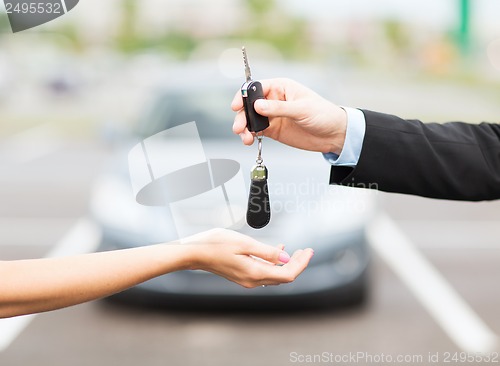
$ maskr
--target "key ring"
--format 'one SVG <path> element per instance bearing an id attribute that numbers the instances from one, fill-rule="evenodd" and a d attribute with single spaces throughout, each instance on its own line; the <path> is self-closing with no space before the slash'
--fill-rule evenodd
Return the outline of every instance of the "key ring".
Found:
<path id="1" fill-rule="evenodd" d="M 262 155 L 261 157 L 262 147 L 262 140 L 264 136 L 262 131 L 262 134 L 260 135 L 256 135 L 258 142 L 258 156 L 256 160 L 257 165 L 261 165 L 263 162 Z"/>

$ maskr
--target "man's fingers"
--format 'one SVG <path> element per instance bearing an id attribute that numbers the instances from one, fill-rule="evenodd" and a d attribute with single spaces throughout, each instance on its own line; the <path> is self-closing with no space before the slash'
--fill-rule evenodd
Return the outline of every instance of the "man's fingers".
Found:
<path id="1" fill-rule="evenodd" d="M 286 78 L 273 78 L 271 79 L 263 79 L 259 80 L 262 86 L 265 98 L 268 98 L 269 94 L 273 94 L 275 97 L 270 99 L 275 99 L 286 100 L 286 89 L 292 89 L 297 83 L 290 79 Z"/>
<path id="2" fill-rule="evenodd" d="M 239 135 L 242 141 L 246 145 L 252 145 L 254 141 L 254 137 L 251 133 L 247 128 L 247 123 L 244 111 L 243 110 L 243 103 L 242 99 L 241 92 L 238 91 L 233 99 L 232 104 L 231 102 L 231 107 L 233 111 L 237 112 L 234 120 L 233 127 L 233 132 L 238 135 Z"/>
<path id="3" fill-rule="evenodd" d="M 234 133 L 239 135 L 245 145 L 252 145 L 254 141 L 254 137 L 252 133 L 247 129 L 246 124 L 246 119 L 245 115 L 243 111 L 239 111 L 235 117 L 233 125 L 233 131 Z"/>
<path id="4" fill-rule="evenodd" d="M 234 119 L 233 128 L 233 132 L 238 135 L 246 130 L 246 119 L 245 115 L 243 111 L 239 111 L 236 115 Z"/>
<path id="5" fill-rule="evenodd" d="M 254 104 L 255 111 L 260 114 L 271 118 L 276 117 L 285 117 L 297 120 L 301 119 L 304 110 L 304 106 L 300 103 L 291 101 L 269 100 L 263 99 L 258 99 Z"/>
<path id="6" fill-rule="evenodd" d="M 243 108 L 243 102 L 242 98 L 241 91 L 237 91 L 232 101 L 231 106 L 232 110 L 235 112 L 239 111 L 240 110 Z"/>
<path id="7" fill-rule="evenodd" d="M 240 134 L 240 138 L 241 138 L 243 143 L 246 145 L 252 145 L 254 141 L 254 137 L 252 133 L 251 133 L 247 130 L 244 131 L 244 132 Z"/>

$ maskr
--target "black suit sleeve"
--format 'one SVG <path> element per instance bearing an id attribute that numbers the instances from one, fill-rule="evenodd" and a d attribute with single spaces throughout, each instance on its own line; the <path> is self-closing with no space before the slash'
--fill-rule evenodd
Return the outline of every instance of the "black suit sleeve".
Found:
<path id="1" fill-rule="evenodd" d="M 431 123 L 423 123 L 417 120 L 405 120 L 395 116 L 364 110 L 366 124 L 366 131 L 358 164 L 355 168 L 339 167 L 332 166 L 330 183 L 358 187 L 379 189 L 383 191 L 409 194 L 442 199 L 475 201 L 500 199 L 500 125 L 484 123 L 476 125 L 459 122 L 451 122 L 443 124 Z"/>

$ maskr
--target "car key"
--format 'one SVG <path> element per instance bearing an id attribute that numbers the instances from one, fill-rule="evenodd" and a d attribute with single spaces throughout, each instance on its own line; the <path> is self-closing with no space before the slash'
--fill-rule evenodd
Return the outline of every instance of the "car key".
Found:
<path id="1" fill-rule="evenodd" d="M 248 130 L 255 133 L 258 141 L 258 155 L 256 160 L 256 164 L 251 171 L 251 181 L 246 219 L 249 226 L 256 229 L 263 228 L 269 223 L 271 215 L 267 180 L 268 176 L 268 171 L 266 167 L 263 163 L 262 154 L 262 146 L 263 134 L 257 134 L 269 126 L 269 121 L 267 117 L 262 116 L 255 112 L 253 105 L 256 100 L 264 98 L 262 86 L 260 82 L 252 80 L 245 47 L 242 47 L 243 56 L 245 67 L 245 72 L 246 80 L 241 89 Z"/>
<path id="2" fill-rule="evenodd" d="M 245 47 L 242 47 L 243 57 L 245 68 L 246 82 L 241 86 L 241 91 L 245 113 L 247 121 L 247 127 L 250 132 L 259 132 L 269 127 L 269 122 L 268 118 L 257 113 L 254 108 L 255 101 L 259 99 L 264 99 L 262 84 L 258 81 L 253 81 L 252 78 Z"/>
<path id="3" fill-rule="evenodd" d="M 258 142 L 258 156 L 256 160 L 256 164 L 251 171 L 251 180 L 249 196 L 246 219 L 248 224 L 253 228 L 258 229 L 265 227 L 270 221 L 271 213 L 267 180 L 268 176 L 268 171 L 266 167 L 263 163 L 261 152 L 262 152 L 262 142 L 263 136 L 257 136 Z"/>

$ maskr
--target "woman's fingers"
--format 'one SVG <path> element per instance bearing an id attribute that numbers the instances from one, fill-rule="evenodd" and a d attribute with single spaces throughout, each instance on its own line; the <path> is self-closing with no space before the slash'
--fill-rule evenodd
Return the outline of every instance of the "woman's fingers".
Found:
<path id="1" fill-rule="evenodd" d="M 307 248 L 309 249 L 300 250 L 296 251 L 290 259 L 288 263 L 282 266 L 274 266 L 275 273 L 272 274 L 270 279 L 280 283 L 286 283 L 294 281 L 307 267 L 314 253 L 313 249 Z"/>
<path id="2" fill-rule="evenodd" d="M 285 276 L 285 279 L 290 279 L 294 280 L 298 276 L 305 270 L 314 254 L 313 248 L 306 248 L 308 249 L 300 250 L 296 251 L 292 256 L 289 262 L 280 268 L 285 271 L 279 275 Z"/>
<path id="3" fill-rule="evenodd" d="M 194 262 L 194 269 L 201 269 L 209 271 L 224 277 L 245 287 L 255 287 L 263 285 L 276 285 L 291 282 L 305 270 L 313 254 L 313 249 L 298 250 L 291 256 L 285 251 L 282 244 L 274 246 L 264 244 L 246 235 L 229 230 L 215 229 L 204 233 L 200 237 L 194 236 L 189 239 L 190 243 L 201 245 L 197 250 L 197 258 Z M 216 251 L 214 245 L 219 246 Z"/>
<path id="4" fill-rule="evenodd" d="M 290 262 L 290 255 L 283 250 L 276 247 L 256 242 L 247 245 L 242 253 L 243 254 L 249 255 L 265 260 L 265 261 L 277 264 L 284 264 Z"/>
<path id="5" fill-rule="evenodd" d="M 271 266 L 264 263 L 260 266 L 260 272 L 257 278 L 252 279 L 249 287 L 256 287 L 264 285 L 276 285 L 293 282 L 306 268 L 314 254 L 312 249 L 308 248 L 308 249 L 296 251 L 287 263 L 281 266 Z"/>

